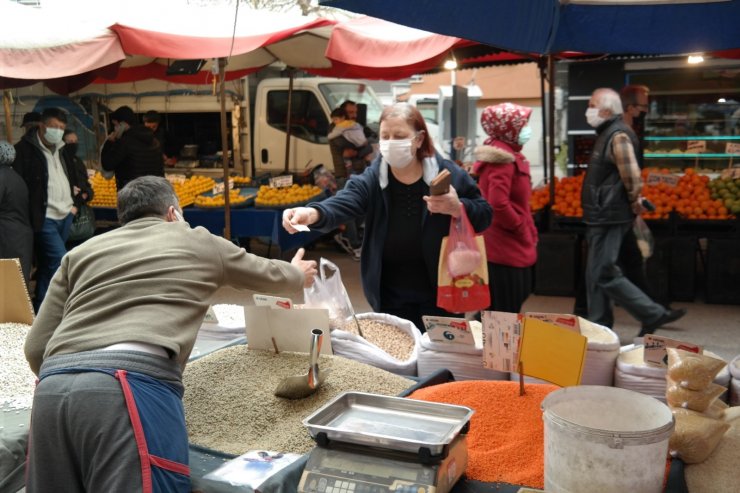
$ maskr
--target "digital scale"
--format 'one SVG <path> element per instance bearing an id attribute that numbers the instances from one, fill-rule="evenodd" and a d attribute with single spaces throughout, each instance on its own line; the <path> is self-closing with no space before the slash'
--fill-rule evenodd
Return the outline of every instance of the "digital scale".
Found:
<path id="1" fill-rule="evenodd" d="M 303 421 L 318 445 L 311 451 L 298 487 L 298 493 L 448 493 L 464 473 L 467 465 L 467 446 L 465 437 L 473 411 L 467 407 L 355 392 L 346 392 L 325 405 Z"/>
<path id="2" fill-rule="evenodd" d="M 450 447 L 447 457 L 436 463 L 426 464 L 415 461 L 414 454 L 385 454 L 377 449 L 368 449 L 360 446 L 336 448 L 316 447 L 311 451 L 298 487 L 298 493 L 384 493 L 388 492 L 407 493 L 448 493 L 465 471 L 467 464 L 467 451 L 465 436 L 459 436 Z"/>

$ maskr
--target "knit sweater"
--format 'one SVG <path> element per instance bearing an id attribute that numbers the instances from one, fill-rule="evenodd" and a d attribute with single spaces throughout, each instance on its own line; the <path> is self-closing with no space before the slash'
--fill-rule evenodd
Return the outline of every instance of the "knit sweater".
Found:
<path id="1" fill-rule="evenodd" d="M 171 352 L 183 368 L 192 350 L 197 334 L 215 291 L 223 285 L 269 293 L 287 295 L 299 293 L 303 287 L 304 275 L 299 269 L 284 261 L 266 259 L 250 254 L 225 239 L 213 235 L 201 227 L 191 229 L 186 223 L 166 221 L 156 217 L 146 217 L 135 220 L 116 230 L 94 237 L 72 250 L 63 258 L 25 343 L 25 353 L 32 369 L 37 375 L 43 359 L 52 355 L 73 353 L 98 349 L 122 342 L 140 342 L 162 346 Z"/>

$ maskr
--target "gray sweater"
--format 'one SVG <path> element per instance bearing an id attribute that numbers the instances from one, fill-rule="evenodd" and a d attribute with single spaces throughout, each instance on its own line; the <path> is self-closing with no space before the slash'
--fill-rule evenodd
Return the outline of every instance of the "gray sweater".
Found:
<path id="1" fill-rule="evenodd" d="M 197 334 L 214 292 L 223 285 L 269 293 L 288 295 L 299 293 L 303 287 L 304 275 L 299 269 L 282 260 L 270 260 L 253 255 L 201 227 L 192 229 L 184 222 L 167 222 L 161 218 L 147 217 L 133 221 L 122 227 L 89 240 L 69 252 L 62 261 L 25 343 L 25 353 L 32 370 L 37 374 L 44 358 L 57 354 L 67 354 L 98 349 L 121 342 L 142 342 L 161 346 L 171 351 L 183 368 L 192 350 Z"/>

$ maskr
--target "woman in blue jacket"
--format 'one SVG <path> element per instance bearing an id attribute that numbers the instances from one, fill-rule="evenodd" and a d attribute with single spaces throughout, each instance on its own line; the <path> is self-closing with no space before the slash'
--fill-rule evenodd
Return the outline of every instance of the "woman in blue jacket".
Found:
<path id="1" fill-rule="evenodd" d="M 422 315 L 452 315 L 436 306 L 437 292 L 437 272 L 442 238 L 449 234 L 450 216 L 458 216 L 463 205 L 472 225 L 479 233 L 487 228 L 492 218 L 492 209 L 468 174 L 454 163 L 435 153 L 432 141 L 422 116 L 414 106 L 403 102 L 385 108 L 380 119 L 380 156 L 360 175 L 353 176 L 335 197 L 303 207 L 286 209 L 283 214 L 283 225 L 288 232 L 296 233 L 295 225 L 305 225 L 319 231 L 329 232 L 338 226 L 358 217 L 365 217 L 365 231 L 361 257 L 361 274 L 364 293 L 374 312 L 391 314 L 411 321 L 423 332 Z M 442 169 L 450 170 L 452 177 L 449 193 L 437 196 L 429 196 L 429 184 Z"/>

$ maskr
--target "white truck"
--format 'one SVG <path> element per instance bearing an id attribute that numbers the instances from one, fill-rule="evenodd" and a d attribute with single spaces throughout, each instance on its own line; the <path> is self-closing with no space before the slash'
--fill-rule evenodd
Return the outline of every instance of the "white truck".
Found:
<path id="1" fill-rule="evenodd" d="M 65 99 L 50 93 L 41 84 L 15 90 L 18 101 L 23 101 L 13 118 L 19 124 L 25 112 L 52 106 L 62 106 L 72 113 L 72 126 L 80 135 L 82 152 L 88 161 L 96 161 L 97 152 L 92 124 L 90 100 L 96 99 L 112 110 L 127 104 L 139 115 L 151 110 L 159 111 L 166 120 L 169 131 L 184 145 L 200 145 L 200 165 L 188 170 L 198 174 L 219 175 L 220 161 L 213 156 L 221 148 L 219 122 L 220 103 L 211 86 L 176 84 L 155 80 L 147 80 L 134 83 L 91 85 Z M 232 149 L 239 150 L 243 168 L 234 170 L 249 175 L 266 173 L 279 174 L 285 170 L 289 78 L 269 77 L 258 80 L 253 75 L 227 84 L 226 112 L 231 130 L 229 137 Z M 334 168 L 327 137 L 331 111 L 347 99 L 358 103 L 367 126 L 377 133 L 382 105 L 372 88 L 363 81 L 313 77 L 295 77 L 293 81 L 291 108 L 291 131 L 288 172 L 301 172 L 322 163 L 330 170 Z M 202 159 L 205 153 L 212 159 Z"/>

